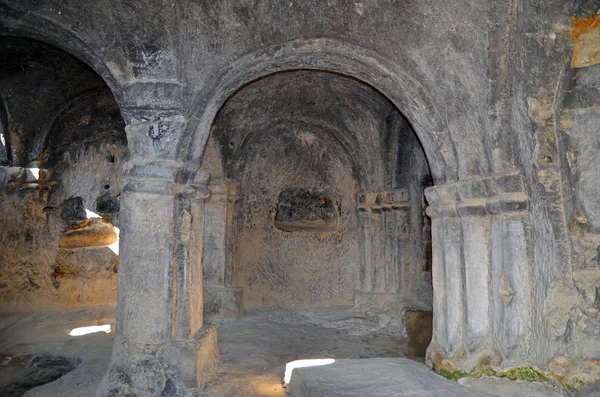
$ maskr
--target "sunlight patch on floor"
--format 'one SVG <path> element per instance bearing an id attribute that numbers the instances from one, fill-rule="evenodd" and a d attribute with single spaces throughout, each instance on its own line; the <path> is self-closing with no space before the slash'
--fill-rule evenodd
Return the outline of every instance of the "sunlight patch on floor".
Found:
<path id="1" fill-rule="evenodd" d="M 308 367 L 329 365 L 334 363 L 335 359 L 328 358 L 326 359 L 313 359 L 297 360 L 290 362 L 286 364 L 286 369 L 284 379 L 284 384 L 287 385 L 289 384 L 292 374 L 293 370 L 296 368 L 301 368 Z"/>
<path id="2" fill-rule="evenodd" d="M 69 331 L 69 335 L 72 336 L 80 336 L 99 332 L 110 333 L 111 331 L 111 327 L 108 323 L 104 325 L 94 326 L 81 327 L 75 328 Z"/>

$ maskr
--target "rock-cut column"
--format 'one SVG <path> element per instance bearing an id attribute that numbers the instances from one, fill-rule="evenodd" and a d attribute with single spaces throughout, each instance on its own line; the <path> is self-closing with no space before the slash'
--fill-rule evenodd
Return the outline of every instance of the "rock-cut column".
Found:
<path id="1" fill-rule="evenodd" d="M 219 358 L 216 343 L 216 330 L 202 326 L 202 256 L 203 202 L 208 195 L 208 174 L 195 167 L 169 161 L 138 157 L 128 163 L 125 172 L 126 185 L 121 196 L 121 233 L 118 284 L 117 325 L 110 366 L 97 391 L 96 396 L 139 396 L 152 397 L 193 395 L 215 368 Z M 160 127 L 153 124 L 141 124 L 127 128 L 147 129 Z"/>
<path id="2" fill-rule="evenodd" d="M 527 343 L 531 336 L 532 289 L 527 220 L 528 197 L 523 191 L 523 183 L 519 174 L 514 172 L 429 188 L 426 192 L 429 205 L 426 212 L 432 218 L 432 245 L 433 253 L 432 276 L 434 295 L 434 336 L 427 355 L 428 362 L 437 369 L 470 371 L 479 366 L 491 365 L 506 368 L 528 362 L 530 354 Z"/>

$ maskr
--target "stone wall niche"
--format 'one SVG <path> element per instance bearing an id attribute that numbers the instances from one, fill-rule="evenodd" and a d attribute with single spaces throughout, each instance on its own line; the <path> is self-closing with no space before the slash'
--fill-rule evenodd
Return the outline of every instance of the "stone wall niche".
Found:
<path id="1" fill-rule="evenodd" d="M 235 204 L 238 199 L 238 187 L 236 183 L 229 181 L 221 181 L 210 185 L 211 195 L 205 202 L 204 211 L 204 314 L 207 321 L 223 318 L 237 317 L 242 314 L 242 290 L 232 286 L 235 268 L 235 234 L 237 230 L 235 223 Z"/>
<path id="2" fill-rule="evenodd" d="M 325 191 L 319 189 L 299 188 L 290 188 L 280 192 L 274 223 L 277 228 L 281 230 L 291 232 L 295 231 L 318 232 L 332 232 L 336 230 L 338 225 L 338 210 Z"/>
<path id="3" fill-rule="evenodd" d="M 359 232 L 357 204 L 361 191 L 379 192 L 392 189 L 394 154 L 390 140 L 397 140 L 401 116 L 391 102 L 378 91 L 358 80 L 323 70 L 291 70 L 270 74 L 248 84 L 233 94 L 219 110 L 202 161 L 215 174 L 238 181 L 240 185 L 236 214 L 237 222 L 235 285 L 243 289 L 243 302 L 246 309 L 273 307 L 288 309 L 352 305 L 357 286 L 360 261 Z M 396 283 L 390 272 L 388 289 L 393 290 Z"/>

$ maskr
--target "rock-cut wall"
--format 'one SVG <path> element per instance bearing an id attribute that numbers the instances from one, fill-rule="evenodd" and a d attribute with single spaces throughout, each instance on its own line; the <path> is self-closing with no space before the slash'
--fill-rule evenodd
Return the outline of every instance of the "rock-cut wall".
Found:
<path id="1" fill-rule="evenodd" d="M 0 56 L 4 61 L 0 67 L 0 96 L 4 110 L 2 114 L 3 165 L 0 169 L 0 216 L 2 220 L 0 260 L 0 311 L 34 310 L 50 306 L 73 306 L 115 304 L 118 263 L 118 250 L 101 247 L 80 249 L 81 244 L 73 245 L 72 236 L 86 232 L 89 236 L 86 246 L 116 242 L 114 226 L 118 227 L 119 197 L 122 186 L 122 169 L 128 153 L 124 127 L 117 104 L 103 81 L 85 65 L 61 51 L 30 40 L 3 37 L 0 41 Z M 95 216 L 101 216 L 107 219 L 106 228 L 98 230 L 99 221 L 86 219 Z M 32 92 L 37 93 L 32 101 Z"/>

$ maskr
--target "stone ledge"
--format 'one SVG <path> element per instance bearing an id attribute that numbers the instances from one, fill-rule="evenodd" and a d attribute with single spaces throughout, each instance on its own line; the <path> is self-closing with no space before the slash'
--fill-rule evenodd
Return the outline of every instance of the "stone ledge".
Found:
<path id="1" fill-rule="evenodd" d="M 173 375 L 178 377 L 186 387 L 193 388 L 201 388 L 205 386 L 211 378 L 215 375 L 220 364 L 220 355 L 217 343 L 217 330 L 213 327 L 204 327 L 198 331 L 192 339 L 165 344 L 157 353 L 165 368 L 171 368 Z"/>
<path id="2" fill-rule="evenodd" d="M 47 182 L 53 173 L 49 170 L 29 167 L 0 166 L 0 185 L 4 188 L 11 186 L 19 188 L 29 187 L 34 188 L 38 188 L 42 181 Z"/>
<path id="3" fill-rule="evenodd" d="M 405 310 L 426 311 L 431 311 L 432 308 L 422 304 L 395 294 L 380 292 L 371 292 L 356 290 L 354 292 L 354 302 L 355 306 L 368 305 L 375 307 L 393 309 L 400 307 Z"/>
<path id="4" fill-rule="evenodd" d="M 133 179 L 148 180 L 171 181 L 175 181 L 182 164 L 180 163 L 168 161 L 159 161 L 152 159 L 145 161 L 142 159 L 135 161 L 131 161 L 126 164 L 126 170 L 125 174 L 127 178 Z"/>
<path id="5" fill-rule="evenodd" d="M 204 199 L 210 196 L 210 192 L 207 185 L 210 179 L 210 174 L 205 170 L 197 166 L 173 161 L 162 161 L 149 158 L 139 158 L 126 164 L 124 173 L 127 181 L 124 191 L 146 193 L 164 195 L 169 195 L 178 192 L 197 192 L 197 199 Z"/>
<path id="6" fill-rule="evenodd" d="M 102 218 L 92 218 L 84 222 L 80 225 L 75 226 L 65 232 L 60 239 L 59 246 L 64 249 L 68 249 L 105 247 L 113 244 L 118 241 L 118 236 L 112 224 L 108 221 Z"/>
<path id="7" fill-rule="evenodd" d="M 362 306 L 364 305 L 374 307 L 388 311 L 394 310 L 397 306 L 399 300 L 399 296 L 395 294 L 381 293 L 367 292 L 356 290 L 354 293 L 354 306 Z"/>
<path id="8" fill-rule="evenodd" d="M 431 204 L 442 202 L 467 201 L 473 199 L 485 199 L 506 193 L 519 193 L 525 191 L 525 185 L 521 174 L 517 171 L 513 171 L 491 176 L 468 179 L 436 186 L 428 187 L 425 191 L 427 201 Z"/>

